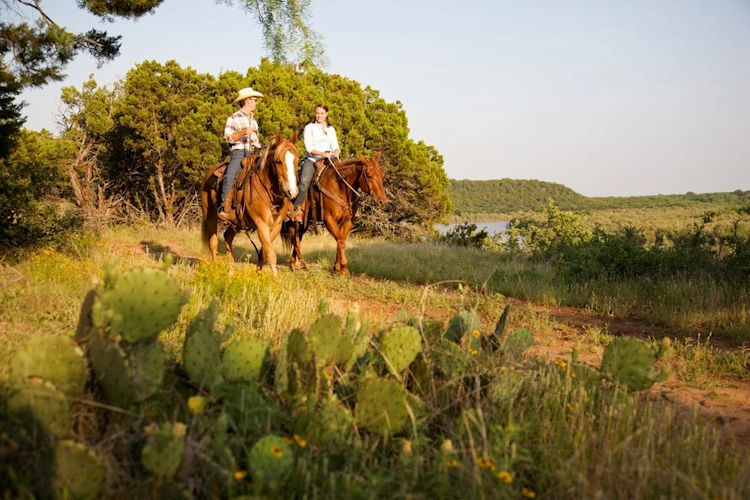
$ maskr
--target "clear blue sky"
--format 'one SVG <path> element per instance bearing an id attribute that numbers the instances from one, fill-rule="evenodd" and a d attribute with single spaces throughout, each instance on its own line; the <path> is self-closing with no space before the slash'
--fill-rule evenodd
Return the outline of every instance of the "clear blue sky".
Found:
<path id="1" fill-rule="evenodd" d="M 563 184 L 586 196 L 618 196 L 750 190 L 750 0 L 558 0 L 368 1 L 312 0 L 314 29 L 322 34 L 330 63 L 327 70 L 375 88 L 388 102 L 402 101 L 409 121 L 411 138 L 434 146 L 443 155 L 448 176 L 454 179 L 535 179 Z M 69 66 L 65 82 L 24 93 L 28 128 L 54 130 L 61 86 L 80 86 L 92 73 L 100 85 L 110 84 L 143 60 L 174 61 L 212 75 L 228 70 L 244 72 L 264 55 L 256 21 L 238 9 L 214 4 L 212 0 L 166 0 L 156 13 L 135 23 L 122 21 L 96 26 L 123 37 L 122 55 L 100 69 L 85 55 Z M 75 0 L 46 0 L 42 5 L 56 22 L 80 33 L 98 24 L 97 19 L 77 9 Z"/>

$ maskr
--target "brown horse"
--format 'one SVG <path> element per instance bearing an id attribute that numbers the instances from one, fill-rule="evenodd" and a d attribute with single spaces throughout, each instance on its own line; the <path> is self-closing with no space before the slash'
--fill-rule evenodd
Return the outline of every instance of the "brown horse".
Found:
<path id="1" fill-rule="evenodd" d="M 299 156 L 294 144 L 298 138 L 296 132 L 290 140 L 283 139 L 280 134 L 276 135 L 274 142 L 262 149 L 259 156 L 250 156 L 229 195 L 235 197 L 234 219 L 230 221 L 224 235 L 229 260 L 234 261 L 232 253 L 232 242 L 237 233 L 241 231 L 256 230 L 261 243 L 261 249 L 258 253 L 258 266 L 262 268 L 266 259 L 275 276 L 277 259 L 271 243 L 278 235 L 287 212 L 292 206 L 290 199 L 294 199 L 298 192 L 296 173 Z M 201 202 L 203 215 L 202 228 L 202 241 L 210 250 L 212 256 L 216 257 L 218 249 L 217 231 L 218 227 L 217 204 L 219 185 L 214 179 L 214 172 L 225 164 L 220 164 L 211 168 L 203 180 L 201 191 Z"/>
<path id="2" fill-rule="evenodd" d="M 285 245 L 293 247 L 289 266 L 294 272 L 297 258 L 303 270 L 308 268 L 301 251 L 301 240 L 311 223 L 322 220 L 328 231 L 337 241 L 337 250 L 334 271 L 345 275 L 349 274 L 346 256 L 346 239 L 353 226 L 360 200 L 359 190 L 372 196 L 380 207 L 388 201 L 383 185 L 384 173 L 379 163 L 381 155 L 379 151 L 374 158 L 361 157 L 333 163 L 328 165 L 318 182 L 313 184 L 302 208 L 304 213 L 302 223 L 285 221 L 282 235 Z M 320 164 L 327 160 L 320 160 L 315 167 L 320 168 Z"/>

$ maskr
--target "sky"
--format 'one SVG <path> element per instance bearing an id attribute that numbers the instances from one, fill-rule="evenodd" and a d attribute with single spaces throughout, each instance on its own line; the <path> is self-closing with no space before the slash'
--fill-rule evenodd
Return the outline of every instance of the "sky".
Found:
<path id="1" fill-rule="evenodd" d="M 411 139 L 433 145 L 444 158 L 444 169 L 450 179 L 530 179 L 558 183 L 589 197 L 725 192 L 750 189 L 750 0 L 467 0 L 448 2 L 440 0 L 386 0 L 370 1 L 312 0 L 312 27 L 322 35 L 330 71 L 376 89 L 387 102 L 401 101 L 409 123 Z M 42 7 L 56 23 L 78 33 L 95 27 L 123 37 L 120 57 L 98 69 L 94 60 L 83 54 L 67 67 L 65 81 L 22 93 L 27 129 L 55 131 L 62 86 L 80 87 L 92 73 L 99 86 L 113 83 L 142 61 L 177 61 L 181 66 L 217 76 L 228 69 L 244 73 L 264 56 L 261 33 L 254 17 L 237 8 L 206 0 L 166 0 L 153 14 L 139 20 L 104 24 L 76 6 L 76 0 L 42 0 Z"/>

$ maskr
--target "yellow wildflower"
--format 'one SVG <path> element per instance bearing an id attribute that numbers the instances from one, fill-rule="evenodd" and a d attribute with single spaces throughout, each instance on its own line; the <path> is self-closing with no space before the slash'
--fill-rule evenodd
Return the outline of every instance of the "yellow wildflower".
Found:
<path id="1" fill-rule="evenodd" d="M 293 436 L 294 441 L 302 448 L 304 448 L 308 445 L 306 441 L 302 436 L 295 434 Z"/>
<path id="2" fill-rule="evenodd" d="M 186 435 L 186 425 L 182 423 L 178 422 L 177 422 L 173 424 L 172 434 L 173 433 L 174 438 L 180 438 Z"/>
<path id="3" fill-rule="evenodd" d="M 470 349 L 470 351 L 469 351 L 471 355 L 475 355 L 479 352 L 475 349 Z"/>
<path id="4" fill-rule="evenodd" d="M 445 465 L 452 468 L 454 467 L 458 467 L 459 463 L 456 459 L 448 459 L 450 460 L 446 460 Z"/>
<path id="5" fill-rule="evenodd" d="M 404 440 L 402 444 L 402 453 L 408 455 L 412 453 L 412 444 L 411 440 Z"/>
<path id="6" fill-rule="evenodd" d="M 479 330 L 475 329 L 472 333 L 472 336 L 476 338 L 479 338 L 481 334 Z"/>
<path id="7" fill-rule="evenodd" d="M 234 472 L 234 479 L 240 481 L 244 479 L 247 475 L 247 471 L 242 470 L 238 470 Z"/>
<path id="8" fill-rule="evenodd" d="M 279 458 L 281 458 L 283 455 L 283 451 L 279 448 L 275 446 L 271 446 L 270 450 L 273 454 Z"/>
<path id="9" fill-rule="evenodd" d="M 452 441 L 449 439 L 445 439 L 440 448 L 442 453 L 447 454 L 453 453 Z"/>
<path id="10" fill-rule="evenodd" d="M 491 470 L 495 470 L 496 466 L 494 461 L 492 458 L 486 457 L 488 458 L 479 458 L 477 459 L 477 463 L 480 468 L 487 468 Z"/>
<path id="11" fill-rule="evenodd" d="M 194 415 L 203 414 L 206 404 L 206 398 L 201 396 L 194 396 L 189 398 L 187 403 L 190 414 Z"/>
<path id="12" fill-rule="evenodd" d="M 509 472 L 505 470 L 501 470 L 497 475 L 498 479 L 502 482 L 506 484 L 511 484 L 513 481 L 513 475 Z"/>
<path id="13" fill-rule="evenodd" d="M 535 498 L 536 494 L 533 490 L 523 487 L 522 489 L 521 487 L 521 492 L 524 497 L 531 499 Z"/>

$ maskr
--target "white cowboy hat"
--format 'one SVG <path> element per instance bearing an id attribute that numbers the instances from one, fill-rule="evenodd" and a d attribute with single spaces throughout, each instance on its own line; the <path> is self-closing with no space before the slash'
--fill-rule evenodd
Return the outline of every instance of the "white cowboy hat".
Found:
<path id="1" fill-rule="evenodd" d="M 232 103 L 236 103 L 244 99 L 251 97 L 263 97 L 263 95 L 249 87 L 239 90 L 237 98 Z"/>

